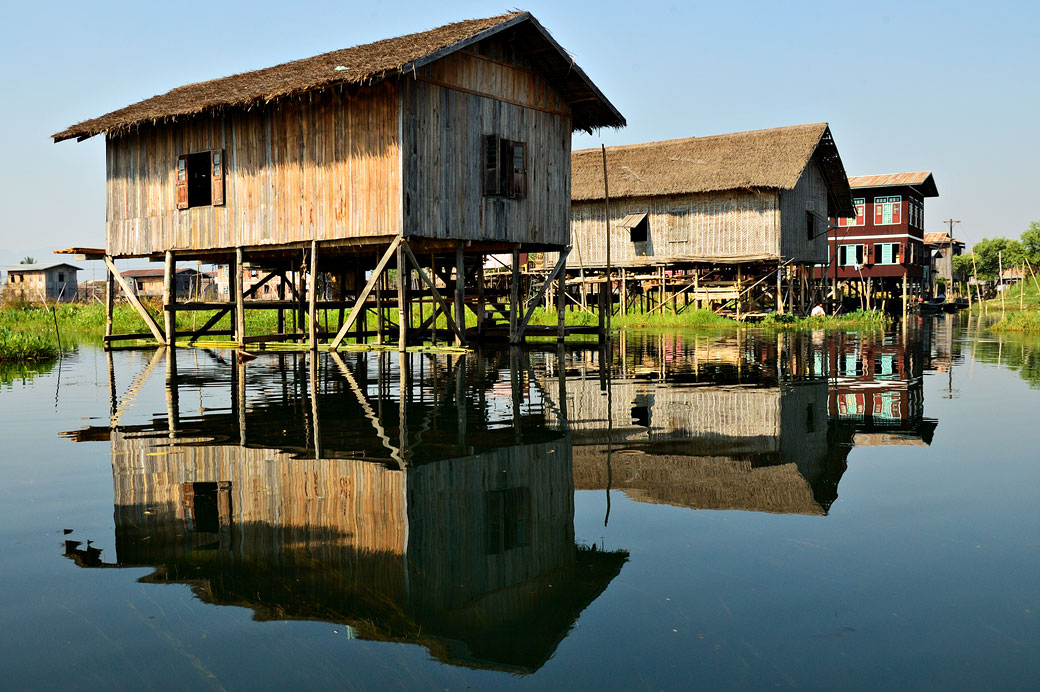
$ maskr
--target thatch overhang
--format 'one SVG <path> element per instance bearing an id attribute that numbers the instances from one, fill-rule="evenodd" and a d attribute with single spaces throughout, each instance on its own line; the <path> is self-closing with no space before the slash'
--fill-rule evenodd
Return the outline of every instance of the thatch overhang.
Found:
<path id="1" fill-rule="evenodd" d="M 811 161 L 817 162 L 828 184 L 828 216 L 854 216 L 851 193 L 844 167 L 827 122 L 753 131 L 607 147 L 607 162 L 609 190 L 611 198 L 647 197 L 759 189 L 792 190 Z M 586 149 L 572 153 L 572 201 L 602 200 L 604 195 L 602 154 L 600 149 Z"/>
<path id="2" fill-rule="evenodd" d="M 850 188 L 857 190 L 871 188 L 898 187 L 902 186 L 913 187 L 925 197 L 938 197 L 938 191 L 932 173 L 927 171 L 911 172 L 849 177 Z"/>
<path id="3" fill-rule="evenodd" d="M 571 109 L 573 130 L 590 131 L 603 127 L 623 127 L 626 123 L 623 117 L 567 53 L 529 12 L 517 11 L 493 17 L 462 21 L 430 30 L 327 53 L 258 70 L 183 86 L 96 118 L 84 121 L 52 135 L 55 142 L 73 138 L 83 140 L 104 133 L 110 136 L 125 133 L 141 125 L 166 122 L 203 113 L 232 108 L 254 108 L 281 99 L 325 88 L 370 85 L 388 78 L 408 75 L 421 67 L 496 34 L 506 34 L 510 40 L 523 46 L 526 56 L 568 103 Z"/>

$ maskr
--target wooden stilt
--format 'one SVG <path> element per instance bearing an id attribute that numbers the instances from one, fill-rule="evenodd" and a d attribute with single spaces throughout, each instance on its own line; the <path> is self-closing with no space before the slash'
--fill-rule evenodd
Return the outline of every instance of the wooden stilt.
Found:
<path id="1" fill-rule="evenodd" d="M 480 254 L 477 258 L 478 265 L 477 268 L 477 288 L 476 309 L 478 338 L 483 341 L 486 325 L 486 309 L 484 295 L 484 284 L 485 280 L 484 269 L 484 256 Z"/>
<path id="2" fill-rule="evenodd" d="M 465 305 L 464 301 L 465 297 L 465 272 L 463 247 L 463 243 L 460 241 L 456 243 L 455 263 L 456 267 L 455 272 L 455 287 L 454 296 L 455 322 L 460 330 L 456 333 L 455 342 L 455 346 L 461 346 L 465 344 Z M 459 406 L 463 405 L 459 402 Z"/>
<path id="3" fill-rule="evenodd" d="M 395 250 L 397 265 L 397 289 L 398 311 L 398 350 L 403 353 L 407 348 L 408 325 L 408 316 L 409 308 L 407 302 L 408 275 L 410 274 L 404 252 L 403 242 L 399 240 L 396 244 Z M 404 447 L 402 443 L 402 454 L 404 454 Z M 404 374 L 402 371 L 402 387 Z M 402 391 L 402 406 L 404 401 Z M 402 355 L 402 369 L 404 360 Z"/>
<path id="4" fill-rule="evenodd" d="M 285 333 L 285 311 L 281 304 L 277 311 L 277 319 L 276 330 L 279 335 Z M 280 304 L 285 300 L 285 286 L 287 281 L 285 272 L 282 272 L 278 280 L 277 293 L 278 299 Z"/>
<path id="5" fill-rule="evenodd" d="M 393 240 L 373 270 L 372 275 L 364 287 L 360 292 L 352 309 L 330 345 L 330 350 L 337 350 L 349 330 L 365 307 L 365 303 L 377 285 L 392 257 L 396 256 L 398 263 L 398 295 L 402 296 L 404 292 L 405 276 L 407 272 L 406 265 L 401 248 L 402 240 L 400 236 Z M 406 336 L 406 331 L 407 322 L 402 317 L 406 302 L 403 298 L 399 303 L 399 328 L 402 336 Z M 382 330 L 383 323 L 382 316 L 382 311 L 380 307 L 379 329 Z M 400 348 L 404 348 L 403 340 Z"/>
<path id="6" fill-rule="evenodd" d="M 244 257 L 242 247 L 237 247 L 235 253 L 234 272 L 235 276 L 234 287 L 235 306 L 234 313 L 234 341 L 240 345 L 244 344 L 245 332 L 244 285 L 243 278 L 243 271 Z"/>
<path id="7" fill-rule="evenodd" d="M 106 314 L 105 337 L 111 337 L 113 332 L 113 314 L 114 308 L 115 286 L 114 277 L 112 271 L 108 269 L 106 271 Z"/>
<path id="8" fill-rule="evenodd" d="M 318 296 L 317 287 L 318 266 L 317 251 L 317 241 L 311 241 L 309 264 L 308 297 L 308 342 L 311 350 L 317 349 L 317 300 Z"/>
<path id="9" fill-rule="evenodd" d="M 557 310 L 557 339 L 560 343 L 564 340 L 566 332 L 565 326 L 566 306 L 566 272 L 565 267 L 557 274 L 556 308 Z"/>
<path id="10" fill-rule="evenodd" d="M 165 253 L 163 302 L 165 327 L 167 342 L 171 346 L 175 344 L 176 334 L 176 262 L 172 251 L 168 250 Z"/>
<path id="11" fill-rule="evenodd" d="M 515 247 L 512 251 L 510 292 L 509 327 L 509 340 L 512 345 L 519 341 L 518 329 L 520 316 L 519 317 L 520 304 L 520 272 L 519 249 Z"/>
<path id="12" fill-rule="evenodd" d="M 384 343 L 385 319 L 383 297 L 383 290 L 385 283 L 385 273 L 381 271 L 373 271 L 373 278 L 376 278 L 376 307 L 377 313 L 376 317 L 377 327 L 377 339 L 376 343 L 380 345 Z"/>
<path id="13" fill-rule="evenodd" d="M 779 263 L 776 270 L 776 309 L 779 314 L 784 314 L 783 286 L 781 265 Z"/>

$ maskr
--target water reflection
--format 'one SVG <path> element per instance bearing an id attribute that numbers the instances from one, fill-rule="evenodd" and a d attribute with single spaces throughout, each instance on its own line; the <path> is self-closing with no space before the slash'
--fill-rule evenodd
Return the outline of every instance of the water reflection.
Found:
<path id="1" fill-rule="evenodd" d="M 622 335 L 609 353 L 597 348 L 451 355 L 376 353 L 321 354 L 269 353 L 245 363 L 224 352 L 161 351 L 125 386 L 111 379 L 111 424 L 68 433 L 75 441 L 107 441 L 112 453 L 116 553 L 111 556 L 71 535 L 64 554 L 84 568 L 151 567 L 145 582 L 188 584 L 202 601 L 251 608 L 257 619 L 309 619 L 341 624 L 350 637 L 421 644 L 443 663 L 528 673 L 546 663 L 581 614 L 619 575 L 629 553 L 575 540 L 574 490 L 604 490 L 604 520 L 609 521 L 611 490 L 635 500 L 698 510 L 731 510 L 824 516 L 833 508 L 852 448 L 864 445 L 929 444 L 938 424 L 924 415 L 923 374 L 956 361 L 952 343 L 911 330 L 884 335 L 743 332 L 724 336 L 669 334 Z M 137 401 L 146 381 L 165 369 L 164 401 Z M 137 406 L 158 408 L 145 422 L 129 422 Z"/>

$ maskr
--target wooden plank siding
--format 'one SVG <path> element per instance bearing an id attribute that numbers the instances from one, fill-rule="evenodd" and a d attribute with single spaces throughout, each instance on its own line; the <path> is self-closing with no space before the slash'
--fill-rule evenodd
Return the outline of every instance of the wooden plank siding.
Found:
<path id="1" fill-rule="evenodd" d="M 146 126 L 130 134 L 107 140 L 108 190 L 107 251 L 114 256 L 148 255 L 166 250 L 208 250 L 298 242 L 394 235 L 400 231 L 399 207 L 401 196 L 398 131 L 398 102 L 396 85 L 385 83 L 361 90 L 320 92 L 273 104 L 263 109 L 206 114 L 167 124 Z M 176 163 L 178 155 L 218 148 L 225 149 L 226 204 L 177 210 L 175 196 Z"/>
<path id="2" fill-rule="evenodd" d="M 114 256 L 152 255 L 166 251 L 207 251 L 282 244 L 384 237 L 393 235 L 565 246 L 569 240 L 570 154 L 572 124 L 569 107 L 543 76 L 494 40 L 445 57 L 399 79 L 361 88 L 313 92 L 250 110 L 231 110 L 143 127 L 127 135 L 107 139 L 107 251 Z M 214 149 L 225 150 L 225 205 L 176 209 L 176 166 L 179 155 Z M 526 143 L 528 195 L 521 199 L 483 196 L 483 135 L 491 134 Z"/>
<path id="3" fill-rule="evenodd" d="M 401 81 L 403 124 L 404 234 L 431 238 L 510 242 L 563 246 L 569 243 L 571 120 L 567 104 L 540 75 L 519 64 L 510 65 L 491 58 L 465 52 L 453 54 L 417 72 L 414 79 Z M 527 196 L 519 199 L 483 195 L 483 135 L 495 135 L 527 144 Z M 477 46 L 484 51 L 492 51 L 494 46 Z"/>

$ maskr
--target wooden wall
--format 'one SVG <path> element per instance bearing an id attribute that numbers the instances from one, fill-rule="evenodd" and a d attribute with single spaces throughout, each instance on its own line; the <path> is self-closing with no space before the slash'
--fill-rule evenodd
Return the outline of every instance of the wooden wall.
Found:
<path id="1" fill-rule="evenodd" d="M 827 234 L 828 220 L 827 214 L 828 204 L 826 180 L 815 161 L 811 161 L 802 174 L 794 189 L 780 191 L 781 227 L 781 253 L 784 260 L 793 260 L 797 263 L 826 263 L 828 258 Z M 815 238 L 809 241 L 807 227 L 806 213 L 811 213 L 815 219 Z"/>
<path id="2" fill-rule="evenodd" d="M 770 191 L 728 191 L 716 193 L 611 200 L 611 258 L 613 266 L 638 266 L 680 261 L 751 261 L 778 258 L 780 250 L 779 243 L 777 193 Z M 604 206 L 602 201 L 572 203 L 571 228 L 573 248 L 568 260 L 569 268 L 604 266 L 606 261 Z M 617 226 L 627 215 L 634 213 L 649 213 L 648 241 L 640 243 L 631 243 L 629 230 Z"/>
<path id="3" fill-rule="evenodd" d="M 400 192 L 397 88 L 386 83 L 362 90 L 321 92 L 277 103 L 269 108 L 203 115 L 158 126 L 146 126 L 131 134 L 109 138 L 107 145 L 107 249 L 113 255 L 141 255 L 173 250 L 207 249 L 396 234 L 400 228 Z M 225 205 L 176 209 L 176 168 L 178 155 L 217 148 L 225 149 Z"/>
<path id="4" fill-rule="evenodd" d="M 404 200 L 404 225 L 406 236 L 564 245 L 569 242 L 571 120 L 567 105 L 536 72 L 466 52 L 455 54 L 419 71 L 415 78 L 401 81 Z M 496 135 L 527 144 L 527 197 L 518 199 L 483 195 L 483 135 Z"/>
<path id="5" fill-rule="evenodd" d="M 210 250 L 275 244 L 396 235 L 566 245 L 569 237 L 571 116 L 568 106 L 546 81 L 509 47 L 488 40 L 468 50 L 452 54 L 411 74 L 370 87 L 312 93 L 248 111 L 233 110 L 144 127 L 130 134 L 109 138 L 107 145 L 107 251 L 116 256 L 148 255 L 172 250 Z M 225 205 L 176 209 L 176 176 L 178 155 L 220 148 L 225 152 Z M 527 143 L 528 195 L 521 200 L 482 195 L 484 134 L 492 134 Z"/>

